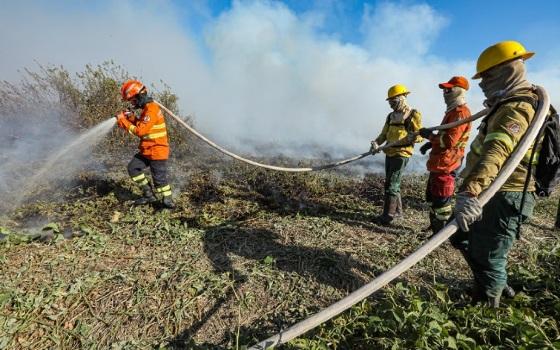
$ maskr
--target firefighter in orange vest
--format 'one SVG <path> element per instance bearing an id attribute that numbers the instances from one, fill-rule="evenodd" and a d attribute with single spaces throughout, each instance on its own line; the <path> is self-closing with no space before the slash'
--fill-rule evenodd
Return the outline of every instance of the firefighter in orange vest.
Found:
<path id="1" fill-rule="evenodd" d="M 128 80 L 121 86 L 121 97 L 132 104 L 133 109 L 141 109 L 140 115 L 130 111 L 123 111 L 116 116 L 119 127 L 140 138 L 139 151 L 128 164 L 128 172 L 133 181 L 139 185 L 143 192 L 143 196 L 135 201 L 136 205 L 153 203 L 157 201 L 149 181 L 144 172 L 146 168 L 150 169 L 156 194 L 160 196 L 164 207 L 173 208 L 172 191 L 167 179 L 167 162 L 169 155 L 169 147 L 164 116 L 160 108 L 147 93 L 147 89 L 139 80 Z"/>
<path id="2" fill-rule="evenodd" d="M 456 171 L 461 165 L 464 154 L 464 150 L 470 134 L 471 122 L 446 130 L 442 130 L 435 134 L 424 128 L 420 129 L 420 135 L 430 141 L 421 147 L 420 151 L 423 155 L 431 148 L 427 166 L 429 177 L 426 192 L 427 202 L 431 203 L 430 216 L 430 227 L 434 234 L 443 228 L 453 213 L 451 201 L 455 188 Z M 447 108 L 442 124 L 447 124 L 470 117 L 471 113 L 466 103 L 465 96 L 466 92 L 469 88 L 468 80 L 461 76 L 454 76 L 447 82 L 438 85 L 443 91 L 443 95 Z"/>

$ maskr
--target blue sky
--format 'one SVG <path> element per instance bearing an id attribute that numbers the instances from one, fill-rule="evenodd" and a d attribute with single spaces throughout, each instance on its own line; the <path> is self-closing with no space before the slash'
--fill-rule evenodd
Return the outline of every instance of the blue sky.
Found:
<path id="1" fill-rule="evenodd" d="M 560 53 L 560 19 L 560 1 L 552 0 L 525 1 L 519 0 L 502 1 L 490 0 L 470 0 L 454 1 L 450 0 L 424 1 L 407 0 L 403 1 L 317 0 L 284 0 L 279 2 L 283 3 L 298 15 L 304 15 L 310 12 L 320 12 L 325 14 L 325 23 L 321 29 L 324 33 L 338 37 L 342 41 L 355 44 L 361 44 L 364 36 L 360 28 L 365 9 L 368 6 L 373 8 L 380 3 L 395 3 L 404 5 L 427 4 L 444 17 L 448 21 L 431 46 L 429 53 L 445 59 L 464 59 L 475 60 L 480 52 L 490 44 L 503 40 L 518 40 L 524 43 L 526 47 L 538 52 L 541 61 L 557 60 Z M 232 8 L 232 0 L 205 0 L 185 1 L 173 0 L 174 4 L 180 11 L 186 28 L 201 34 L 207 21 Z"/>

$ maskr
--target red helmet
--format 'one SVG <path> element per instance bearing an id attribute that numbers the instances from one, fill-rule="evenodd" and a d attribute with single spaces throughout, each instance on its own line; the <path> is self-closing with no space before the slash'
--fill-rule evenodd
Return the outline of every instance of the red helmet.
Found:
<path id="1" fill-rule="evenodd" d="M 128 101 L 142 91 L 146 91 L 147 89 L 146 88 L 140 81 L 136 80 L 126 80 L 128 81 L 124 82 L 121 88 L 121 95 L 123 99 Z"/>

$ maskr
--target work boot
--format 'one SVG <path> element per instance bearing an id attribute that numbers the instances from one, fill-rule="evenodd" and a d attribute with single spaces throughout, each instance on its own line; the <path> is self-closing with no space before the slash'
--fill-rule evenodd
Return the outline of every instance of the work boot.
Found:
<path id="1" fill-rule="evenodd" d="M 434 234 L 438 233 L 446 224 L 446 221 L 441 220 L 436 217 L 436 214 L 431 211 L 429 215 L 430 224 L 430 228 Z"/>
<path id="2" fill-rule="evenodd" d="M 175 208 L 175 205 L 173 201 L 172 196 L 164 196 L 162 200 L 162 203 L 165 208 L 171 209 Z"/>
<path id="3" fill-rule="evenodd" d="M 400 193 L 396 195 L 397 199 L 396 200 L 397 203 L 395 212 L 394 217 L 395 218 L 399 218 L 403 216 L 402 200 L 401 197 Z"/>
<path id="4" fill-rule="evenodd" d="M 514 298 L 516 294 L 515 290 L 510 286 L 506 284 L 502 292 L 502 295 L 508 298 Z"/>
<path id="5" fill-rule="evenodd" d="M 492 308 L 499 308 L 500 306 L 500 296 L 496 297 L 487 297 L 487 299 L 486 306 Z"/>
<path id="6" fill-rule="evenodd" d="M 153 191 L 149 185 L 144 185 L 143 187 L 142 185 L 143 196 L 135 200 L 134 204 L 137 205 L 145 205 L 157 201 L 157 199 L 154 195 Z"/>
<path id="7" fill-rule="evenodd" d="M 390 195 L 385 195 L 384 210 L 382 215 L 376 218 L 378 222 L 383 225 L 389 225 L 394 219 L 396 217 L 398 205 L 398 196 Z"/>

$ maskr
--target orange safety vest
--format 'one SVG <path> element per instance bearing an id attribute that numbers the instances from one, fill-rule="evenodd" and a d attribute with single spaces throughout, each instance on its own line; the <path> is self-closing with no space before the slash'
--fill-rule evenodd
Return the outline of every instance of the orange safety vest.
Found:
<path id="1" fill-rule="evenodd" d="M 148 102 L 144 107 L 139 118 L 133 117 L 130 119 L 123 118 L 119 119 L 119 126 L 134 135 L 138 136 L 141 140 L 139 146 L 140 154 L 146 158 L 152 160 L 166 160 L 169 156 L 169 146 L 165 121 L 164 116 L 159 106 L 154 102 Z"/>
<path id="2" fill-rule="evenodd" d="M 439 173 L 450 173 L 460 167 L 464 154 L 464 150 L 469 138 L 471 127 L 471 122 L 446 130 L 440 130 L 439 133 L 430 137 L 430 141 L 432 144 L 432 149 L 427 164 L 427 171 Z M 453 109 L 447 112 L 441 124 L 446 124 L 470 117 L 471 113 L 468 107 L 464 104 Z"/>

